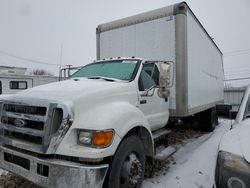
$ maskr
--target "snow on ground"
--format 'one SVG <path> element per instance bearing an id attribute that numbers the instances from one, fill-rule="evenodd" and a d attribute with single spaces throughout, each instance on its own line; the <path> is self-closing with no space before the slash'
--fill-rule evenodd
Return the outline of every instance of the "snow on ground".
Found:
<path id="1" fill-rule="evenodd" d="M 0 168 L 0 176 L 3 175 L 9 174 L 8 173 L 8 171 L 6 171 Z"/>
<path id="2" fill-rule="evenodd" d="M 231 121 L 222 119 L 219 126 L 215 130 L 213 133 L 209 133 L 202 136 L 197 139 L 192 139 L 186 142 L 173 156 L 174 160 L 169 166 L 170 168 L 166 171 L 163 170 L 159 175 L 155 175 L 152 179 L 146 179 L 143 183 L 142 188 L 212 188 L 213 186 L 214 174 L 216 162 L 217 155 L 217 151 L 220 140 L 225 131 L 229 130 L 231 125 Z"/>
<path id="3" fill-rule="evenodd" d="M 6 175 L 7 173 L 8 172 L 1 169 L 0 170 L 0 177 L 2 175 Z"/>
<path id="4" fill-rule="evenodd" d="M 2 175 L 4 171 L 1 169 L 0 170 L 0 177 Z"/>

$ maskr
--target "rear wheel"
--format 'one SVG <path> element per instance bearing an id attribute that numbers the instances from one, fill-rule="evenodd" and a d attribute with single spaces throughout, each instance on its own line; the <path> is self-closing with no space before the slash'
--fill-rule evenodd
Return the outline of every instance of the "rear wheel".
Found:
<path id="1" fill-rule="evenodd" d="M 138 137 L 134 136 L 130 136 L 130 137 L 124 139 L 120 145 L 115 155 L 111 165 L 108 178 L 106 183 L 108 188 L 140 188 L 143 180 L 145 168 L 145 154 L 143 145 L 141 141 Z"/>
<path id="2" fill-rule="evenodd" d="M 219 125 L 219 121 L 217 113 L 215 116 L 215 125 L 218 126 Z"/>
<path id="3" fill-rule="evenodd" d="M 198 126 L 202 129 L 200 130 L 207 131 L 213 131 L 215 129 L 216 125 L 216 112 L 215 108 L 213 108 L 208 110 L 207 110 L 203 112 L 201 112 L 198 114 L 197 115 Z"/>

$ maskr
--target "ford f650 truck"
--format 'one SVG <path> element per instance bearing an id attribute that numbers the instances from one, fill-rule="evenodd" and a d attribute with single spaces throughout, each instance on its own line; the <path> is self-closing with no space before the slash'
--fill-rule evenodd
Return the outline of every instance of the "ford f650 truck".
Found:
<path id="1" fill-rule="evenodd" d="M 0 117 L 1 125 L 0 167 L 32 181 L 37 184 L 44 187 L 78 187 L 91 188 L 96 187 L 121 188 L 140 187 L 143 180 L 146 161 L 153 161 L 158 158 L 162 158 L 160 153 L 168 150 L 166 137 L 170 131 L 165 127 L 168 123 L 178 119 L 196 118 L 200 126 L 209 130 L 213 130 L 215 125 L 215 105 L 223 100 L 223 76 L 222 53 L 194 15 L 185 2 L 120 20 L 98 26 L 97 31 L 97 61 L 87 65 L 77 72 L 68 80 L 37 87 L 21 92 L 1 101 L 0 105 L 1 111 Z M 163 143 L 166 149 L 156 151 L 157 143 Z"/>

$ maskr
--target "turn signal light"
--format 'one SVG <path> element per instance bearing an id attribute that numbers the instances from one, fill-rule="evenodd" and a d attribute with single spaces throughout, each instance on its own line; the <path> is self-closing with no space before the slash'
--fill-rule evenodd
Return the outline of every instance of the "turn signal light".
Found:
<path id="1" fill-rule="evenodd" d="M 113 138 L 113 131 L 106 131 L 104 132 L 97 132 L 93 133 L 93 144 L 95 147 L 99 147 L 104 148 L 110 146 L 112 142 Z"/>

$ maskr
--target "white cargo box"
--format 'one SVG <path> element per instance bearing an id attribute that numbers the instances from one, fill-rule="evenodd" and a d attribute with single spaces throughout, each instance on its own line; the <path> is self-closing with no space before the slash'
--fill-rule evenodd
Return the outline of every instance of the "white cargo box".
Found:
<path id="1" fill-rule="evenodd" d="M 130 57 L 134 56 L 150 60 L 157 60 L 170 61 L 174 62 L 175 68 L 174 85 L 171 89 L 170 104 L 170 112 L 171 116 L 183 117 L 188 116 L 213 107 L 218 103 L 223 101 L 223 79 L 224 81 L 222 53 L 185 2 L 159 9 L 141 14 L 104 24 L 98 26 L 97 31 L 97 59 L 116 57 Z"/>

